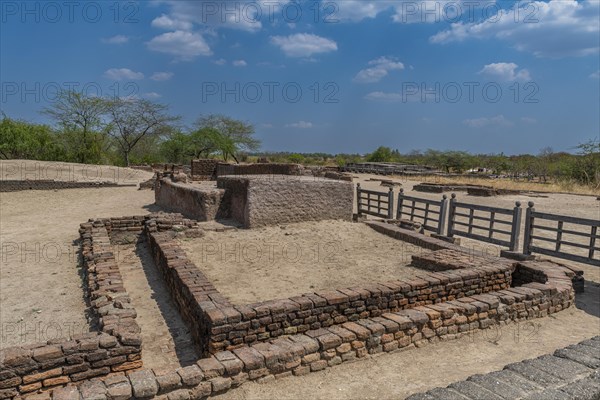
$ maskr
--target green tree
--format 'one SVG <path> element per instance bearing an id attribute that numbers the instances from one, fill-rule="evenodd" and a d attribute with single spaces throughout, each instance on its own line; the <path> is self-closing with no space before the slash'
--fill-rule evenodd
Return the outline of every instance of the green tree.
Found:
<path id="1" fill-rule="evenodd" d="M 12 119 L 3 114 L 0 123 L 0 157 L 7 159 L 27 159 L 50 160 L 60 160 L 64 159 L 64 153 L 61 148 L 56 136 L 49 126 L 30 123 L 29 122 Z"/>
<path id="2" fill-rule="evenodd" d="M 62 134 L 67 152 L 71 153 L 74 160 L 81 163 L 99 162 L 106 137 L 104 133 L 105 124 L 102 117 L 107 111 L 107 102 L 102 98 L 90 96 L 82 92 L 61 90 L 54 101 L 41 112 L 53 118 Z"/>
<path id="3" fill-rule="evenodd" d="M 392 151 L 389 147 L 381 146 L 378 148 L 372 153 L 367 157 L 367 161 L 370 162 L 391 162 L 393 158 L 392 155 Z"/>
<path id="4" fill-rule="evenodd" d="M 255 130 L 253 125 L 219 114 L 213 114 L 200 118 L 196 123 L 197 130 L 204 130 L 208 128 L 218 132 L 217 143 L 218 149 L 226 162 L 230 156 L 239 162 L 237 156 L 240 152 L 247 151 L 256 151 L 260 146 L 260 141 L 254 137 Z"/>
<path id="5" fill-rule="evenodd" d="M 105 100 L 109 118 L 109 124 L 107 128 L 107 132 L 114 140 L 117 145 L 126 166 L 130 166 L 130 155 L 133 150 L 143 138 L 151 136 L 159 136 L 166 133 L 171 129 L 171 125 L 180 118 L 167 114 L 167 106 L 146 100 L 134 98 L 122 99 L 124 98 L 117 98 L 112 100 Z"/>

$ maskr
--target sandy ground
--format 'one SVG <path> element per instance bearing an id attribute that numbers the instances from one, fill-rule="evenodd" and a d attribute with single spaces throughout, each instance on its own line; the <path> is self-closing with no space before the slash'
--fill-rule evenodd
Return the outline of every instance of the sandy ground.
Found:
<path id="1" fill-rule="evenodd" d="M 600 203 L 595 196 L 588 196 L 569 194 L 560 194 L 550 193 L 527 195 L 528 194 L 487 197 L 470 196 L 463 192 L 457 192 L 457 198 L 460 202 L 513 209 L 517 200 L 521 202 L 523 210 L 523 224 L 524 226 L 525 210 L 529 201 L 533 201 L 536 211 L 554 214 L 567 215 L 595 220 L 600 220 Z M 381 185 L 380 181 L 373 181 L 369 179 L 390 179 L 401 184 L 406 195 L 429 199 L 440 200 L 443 194 L 416 192 L 411 188 L 422 181 L 409 180 L 402 177 L 392 178 L 366 174 L 354 174 L 360 179 L 354 179 L 354 183 L 360 182 L 362 188 L 387 192 L 387 187 Z M 461 245 L 471 248 L 478 252 L 483 252 L 497 256 L 501 250 L 498 246 L 464 238 L 461 238 Z M 600 268 L 585 264 L 564 260 L 554 259 L 559 262 L 571 264 L 580 268 L 585 271 L 585 278 L 600 283 Z M 565 234 L 563 240 L 584 244 L 589 244 L 589 239 Z M 571 248 L 565 245 L 564 250 L 570 252 L 575 250 L 582 255 L 587 255 L 586 250 Z M 554 237 L 550 233 L 539 231 L 543 237 Z M 521 234 L 521 243 L 518 248 L 522 251 L 522 243 L 524 228 L 522 225 Z M 534 245 L 549 246 L 541 241 L 534 241 Z M 563 229 L 572 229 L 573 227 L 565 224 Z M 399 190 L 397 185 L 394 190 L 396 195 Z M 505 230 L 508 228 L 498 226 L 498 228 Z M 445 193 L 449 198 L 451 193 Z"/>
<path id="2" fill-rule="evenodd" d="M 79 239 L 79 224 L 90 218 L 146 214 L 150 211 L 154 200 L 154 192 L 146 190 L 140 191 L 133 187 L 122 188 L 70 189 L 55 191 L 27 191 L 0 193 L 0 328 L 0 347 L 5 347 L 70 336 L 74 333 L 85 332 L 89 329 L 85 314 L 86 310 L 78 264 L 78 246 L 74 241 Z"/>
<path id="3" fill-rule="evenodd" d="M 456 340 L 440 342 L 420 348 L 411 348 L 393 353 L 388 353 L 351 363 L 347 363 L 315 373 L 300 377 L 290 377 L 263 384 L 252 382 L 214 398 L 225 400 L 300 399 L 402 399 L 410 395 L 461 380 L 475 374 L 500 370 L 507 364 L 549 353 L 557 349 L 600 334 L 600 323 L 595 309 L 596 316 L 573 307 L 549 317 L 495 327 Z M 595 296 L 600 295 L 596 288 Z"/>
<path id="4" fill-rule="evenodd" d="M 136 321 L 141 328 L 143 347 L 142 360 L 146 368 L 168 368 L 173 369 L 195 363 L 199 357 L 189 330 L 180 315 L 175 304 L 171 298 L 170 291 L 154 262 L 146 241 L 142 240 L 136 245 L 115 245 L 113 251 L 118 255 L 119 269 L 123 277 L 125 288 L 132 299 L 132 303 L 137 313 Z"/>
<path id="5" fill-rule="evenodd" d="M 428 251 L 378 233 L 364 224 L 339 221 L 307 222 L 255 229 L 220 232 L 207 232 L 203 238 L 184 239 L 180 241 L 188 256 L 207 276 L 219 290 L 235 304 L 242 304 L 287 297 L 317 290 L 354 286 L 366 283 L 408 278 L 422 271 L 408 266 L 413 254 L 421 254 Z"/>
<path id="6" fill-rule="evenodd" d="M 124 168 L 112 166 L 54 162 L 26 160 L 0 160 L 0 179 L 7 180 L 46 180 L 69 181 L 108 181 L 119 184 L 135 184 L 150 179 L 154 173 L 128 168 Z"/>

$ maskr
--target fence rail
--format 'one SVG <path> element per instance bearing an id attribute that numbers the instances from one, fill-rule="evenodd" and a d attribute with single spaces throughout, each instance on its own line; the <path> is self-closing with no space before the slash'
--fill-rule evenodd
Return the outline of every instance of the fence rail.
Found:
<path id="1" fill-rule="evenodd" d="M 544 213 L 535 211 L 534 202 L 529 202 L 525 218 L 525 226 L 523 250 L 523 254 L 530 254 L 534 252 L 546 255 L 594 265 L 600 266 L 600 257 L 596 256 L 600 253 L 600 221 L 583 218 Z M 579 254 L 574 254 L 574 251 L 565 250 L 562 245 L 585 250 Z M 581 243 L 571 241 L 576 239 L 567 240 L 563 239 L 563 235 L 568 235 L 583 239 Z M 533 240 L 549 244 L 552 248 L 535 245 Z M 556 227 L 543 225 L 536 222 L 549 222 L 556 222 Z M 573 229 L 564 229 L 565 224 L 573 225 Z M 576 229 L 585 229 L 589 229 L 589 233 Z M 584 251 L 587 251 L 587 255 L 583 255 Z M 541 236 L 545 234 L 550 236 Z M 582 243 L 585 239 L 586 243 Z"/>
<path id="2" fill-rule="evenodd" d="M 518 251 L 521 232 L 522 212 L 521 204 L 518 200 L 513 209 L 487 206 L 459 202 L 453 192 L 449 201 L 445 195 L 439 201 L 405 195 L 402 188 L 398 194 L 397 207 L 394 214 L 394 195 L 392 187 L 386 192 L 362 189 L 358 183 L 357 190 L 358 213 L 389 219 L 408 219 L 422 224 L 423 229 L 447 237 L 461 236 L 508 248 L 512 252 Z M 523 246 L 523 254 L 529 255 L 535 253 L 593 265 L 600 266 L 600 221 L 591 219 L 538 212 L 534 209 L 534 203 L 530 202 L 525 214 Z"/>
<path id="3" fill-rule="evenodd" d="M 522 211 L 520 202 L 516 202 L 515 206 L 512 210 L 508 209 L 471 204 L 456 201 L 456 195 L 452 194 L 450 201 L 449 210 L 448 231 L 447 236 L 452 237 L 456 235 L 474 239 L 506 247 L 511 251 L 516 251 L 518 244 L 520 232 L 521 217 Z M 510 216 L 510 220 L 497 218 L 499 216 Z M 468 220 L 466 222 L 457 219 L 457 216 Z M 483 231 L 483 233 L 475 233 L 474 230 Z M 485 215 L 474 215 L 478 212 Z M 501 234 L 503 238 L 496 236 Z"/>
<path id="4" fill-rule="evenodd" d="M 393 219 L 393 201 L 394 195 L 393 190 L 391 187 L 388 192 L 381 192 L 372 190 L 362 189 L 358 183 L 357 186 L 357 194 L 358 214 L 366 214 L 383 218 Z"/>
<path id="5" fill-rule="evenodd" d="M 439 235 L 443 235 L 444 231 L 447 211 L 447 196 L 444 194 L 441 200 L 434 200 L 424 199 L 416 197 L 404 195 L 404 189 L 400 189 L 398 200 L 396 215 L 396 219 L 402 219 L 406 216 L 410 221 L 421 222 L 423 229 L 433 232 Z"/>

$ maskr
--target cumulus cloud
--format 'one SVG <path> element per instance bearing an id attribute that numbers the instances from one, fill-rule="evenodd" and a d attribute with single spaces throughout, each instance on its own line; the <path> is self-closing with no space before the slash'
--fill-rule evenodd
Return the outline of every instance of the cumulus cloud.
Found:
<path id="1" fill-rule="evenodd" d="M 372 101 L 380 101 L 391 102 L 400 101 L 403 99 L 402 94 L 398 93 L 388 93 L 379 91 L 375 91 L 370 93 L 365 96 L 365 99 Z"/>
<path id="2" fill-rule="evenodd" d="M 368 63 L 369 67 L 358 72 L 354 78 L 354 82 L 363 83 L 370 83 L 379 82 L 383 78 L 388 75 L 389 72 L 395 70 L 400 70 L 404 69 L 404 64 L 393 59 L 385 57 L 380 57 L 380 58 L 373 60 Z"/>
<path id="3" fill-rule="evenodd" d="M 480 128 L 490 126 L 503 126 L 508 127 L 514 124 L 501 114 L 497 116 L 488 118 L 484 117 L 473 119 L 465 119 L 462 123 L 472 128 Z"/>
<path id="4" fill-rule="evenodd" d="M 287 36 L 271 36 L 271 43 L 277 46 L 289 57 L 309 57 L 314 54 L 326 53 L 328 52 L 337 51 L 338 47 L 336 42 L 332 40 L 312 34 L 302 33 L 298 33 Z"/>
<path id="5" fill-rule="evenodd" d="M 213 63 L 220 66 L 224 65 L 228 62 L 225 59 L 221 58 L 220 59 L 214 60 Z"/>
<path id="6" fill-rule="evenodd" d="M 235 60 L 232 62 L 233 66 L 238 67 L 243 67 L 247 66 L 247 62 L 244 60 Z"/>
<path id="7" fill-rule="evenodd" d="M 489 78 L 498 80 L 503 81 L 527 81 L 531 80 L 531 78 L 528 69 L 521 69 L 517 71 L 518 65 L 514 63 L 493 63 L 485 65 L 479 73 Z"/>
<path id="8" fill-rule="evenodd" d="M 144 93 L 142 96 L 149 99 L 157 99 L 163 96 L 155 92 L 147 92 L 149 93 Z"/>
<path id="9" fill-rule="evenodd" d="M 170 80 L 173 76 L 174 74 L 171 72 L 156 72 L 149 78 L 155 81 L 165 81 Z"/>
<path id="10" fill-rule="evenodd" d="M 155 37 L 147 43 L 148 48 L 151 50 L 176 56 L 178 60 L 189 61 L 199 56 L 210 56 L 212 52 L 209 46 L 200 34 L 184 31 L 175 31 L 164 33 Z"/>
<path id="11" fill-rule="evenodd" d="M 101 39 L 103 43 L 112 44 L 123 44 L 128 42 L 130 38 L 124 35 L 116 35 L 109 38 L 105 38 Z"/>
<path id="12" fill-rule="evenodd" d="M 104 76 L 109 79 L 118 81 L 125 80 L 140 80 L 144 78 L 144 74 L 140 72 L 135 72 L 130 69 L 126 68 L 112 68 L 105 71 Z"/>
<path id="13" fill-rule="evenodd" d="M 299 122 L 290 123 L 285 125 L 285 127 L 291 128 L 304 129 L 309 129 L 313 127 L 313 126 L 312 122 L 304 121 L 297 121 Z"/>
<path id="14" fill-rule="evenodd" d="M 191 22 L 171 17 L 167 15 L 163 14 L 161 16 L 154 19 L 151 23 L 152 27 L 168 30 L 188 30 L 192 29 L 193 25 Z"/>
<path id="15" fill-rule="evenodd" d="M 600 70 L 597 70 L 597 71 L 589 75 L 590 78 L 595 79 L 599 79 L 600 77 Z"/>
<path id="16" fill-rule="evenodd" d="M 594 0 L 552 0 L 548 2 L 539 1 L 529 2 L 516 2 L 511 9 L 501 10 L 498 14 L 482 21 L 453 23 L 449 29 L 440 32 L 430 37 L 430 42 L 441 44 L 464 41 L 470 39 L 482 39 L 493 38 L 507 42 L 520 51 L 532 53 L 537 57 L 559 58 L 573 56 L 582 56 L 598 54 L 600 47 L 598 37 L 600 33 L 600 26 L 598 22 L 600 14 L 600 3 Z"/>
<path id="17" fill-rule="evenodd" d="M 211 28 L 224 28 L 256 32 L 262 28 L 261 18 L 270 17 L 270 12 L 274 15 L 290 0 L 280 0 L 275 2 L 267 0 L 241 0 L 235 1 L 193 0 L 179 0 L 175 1 L 163 0 L 158 3 L 165 3 L 169 8 L 168 12 L 161 20 L 155 23 L 164 29 L 189 30 L 195 24 Z M 169 27 L 172 23 L 175 26 Z"/>

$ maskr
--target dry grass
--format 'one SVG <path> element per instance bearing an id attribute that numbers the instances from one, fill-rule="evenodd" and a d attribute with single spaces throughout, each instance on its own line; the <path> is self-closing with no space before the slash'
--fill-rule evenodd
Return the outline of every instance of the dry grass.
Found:
<path id="1" fill-rule="evenodd" d="M 419 177 L 422 182 L 430 183 L 451 184 L 473 184 L 477 185 L 490 186 L 494 188 L 501 189 L 528 191 L 533 191 L 549 193 L 577 194 L 580 195 L 600 195 L 600 189 L 590 186 L 586 186 L 569 181 L 565 181 L 548 183 L 533 182 L 527 181 L 517 181 L 506 178 L 491 179 L 474 176 L 464 176 L 448 177 L 431 175 Z"/>

